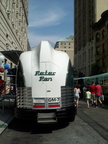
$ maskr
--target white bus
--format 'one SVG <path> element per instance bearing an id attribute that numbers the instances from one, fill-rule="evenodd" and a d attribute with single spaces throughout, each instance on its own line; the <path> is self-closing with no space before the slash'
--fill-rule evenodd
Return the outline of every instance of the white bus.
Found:
<path id="1" fill-rule="evenodd" d="M 76 113 L 76 107 L 74 99 L 73 84 L 73 72 L 69 57 L 65 52 L 58 51 L 53 48 L 49 43 L 48 41 L 41 41 L 40 44 L 31 51 L 24 52 L 20 55 L 19 62 L 17 70 L 17 92 L 16 105 L 15 114 L 16 118 L 27 119 L 36 119 L 38 124 L 39 123 L 58 122 L 59 120 L 66 119 L 73 121 L 74 121 Z"/>

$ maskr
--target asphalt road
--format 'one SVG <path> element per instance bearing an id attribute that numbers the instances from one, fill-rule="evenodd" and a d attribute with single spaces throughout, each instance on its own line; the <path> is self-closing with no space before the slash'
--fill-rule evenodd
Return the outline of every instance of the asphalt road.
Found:
<path id="1" fill-rule="evenodd" d="M 7 144 L 5 143 L 12 144 L 58 144 L 108 144 L 108 110 L 106 106 L 104 109 L 100 107 L 96 108 L 92 108 L 92 107 L 89 109 L 86 108 L 85 102 L 80 102 L 77 115 L 74 122 L 66 123 L 62 123 L 58 125 L 36 125 L 34 122 L 34 124 L 30 121 L 24 122 L 26 121 L 18 121 L 15 119 L 13 119 L 13 120 L 5 131 L 0 137 L 0 144 Z"/>

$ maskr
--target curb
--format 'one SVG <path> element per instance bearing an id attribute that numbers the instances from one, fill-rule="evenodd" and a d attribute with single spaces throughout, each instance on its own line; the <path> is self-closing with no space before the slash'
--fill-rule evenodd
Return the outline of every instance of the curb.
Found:
<path id="1" fill-rule="evenodd" d="M 11 122 L 14 117 L 12 114 L 7 120 L 8 121 L 6 121 L 1 124 L 0 125 L 0 136 L 8 126 L 10 122 Z"/>

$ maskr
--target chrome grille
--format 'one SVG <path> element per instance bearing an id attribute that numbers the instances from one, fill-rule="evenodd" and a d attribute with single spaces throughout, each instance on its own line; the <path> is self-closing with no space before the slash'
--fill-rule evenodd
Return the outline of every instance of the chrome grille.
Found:
<path id="1" fill-rule="evenodd" d="M 62 86 L 61 89 L 61 97 L 62 107 L 68 107 L 73 106 L 75 102 L 74 101 L 74 91 L 72 87 L 66 86 Z"/>
<path id="2" fill-rule="evenodd" d="M 32 94 L 31 87 L 18 87 L 17 90 L 17 100 L 16 98 L 17 104 L 17 108 L 24 108 L 27 109 L 25 108 L 31 109 L 32 107 L 32 102 L 33 104 L 32 99 Z"/>

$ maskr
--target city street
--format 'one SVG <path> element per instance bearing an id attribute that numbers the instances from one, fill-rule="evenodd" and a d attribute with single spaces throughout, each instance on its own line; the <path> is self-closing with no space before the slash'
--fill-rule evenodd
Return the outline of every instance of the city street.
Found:
<path id="1" fill-rule="evenodd" d="M 1 30 L 0 45 L 0 144 L 108 144 L 108 0 L 67 0 L 52 1 L 50 0 L 0 0 L 0 12 L 1 22 L 0 26 Z M 95 106 L 89 105 L 88 100 L 93 100 Z M 87 109 L 86 103 L 88 104 L 88 108 Z M 99 100 L 101 104 L 97 103 Z M 77 108 L 77 115 L 76 112 L 76 106 Z"/>
<path id="2" fill-rule="evenodd" d="M 10 123 L 8 127 L 0 137 L 0 144 L 6 144 L 4 143 L 13 144 L 20 144 L 18 143 L 24 144 L 28 143 L 33 144 L 88 144 L 107 144 L 108 142 L 108 104 L 107 106 L 106 104 L 104 109 L 99 106 L 96 108 L 92 107 L 89 109 L 86 108 L 86 105 L 84 101 L 80 101 L 78 111 L 76 118 L 74 122 L 66 123 L 62 123 L 58 125 L 36 125 L 29 121 L 28 122 L 22 121 L 18 121 L 15 119 Z"/>

